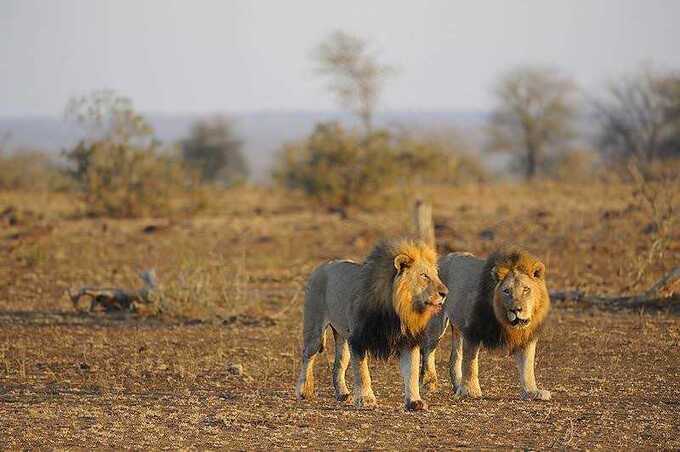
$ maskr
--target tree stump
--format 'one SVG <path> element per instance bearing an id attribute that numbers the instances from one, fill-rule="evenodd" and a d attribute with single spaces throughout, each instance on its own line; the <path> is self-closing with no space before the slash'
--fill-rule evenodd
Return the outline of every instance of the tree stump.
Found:
<path id="1" fill-rule="evenodd" d="M 435 238 L 434 225 L 432 215 L 432 207 L 430 204 L 418 199 L 415 204 L 414 211 L 414 223 L 417 237 L 433 248 L 435 248 Z"/>

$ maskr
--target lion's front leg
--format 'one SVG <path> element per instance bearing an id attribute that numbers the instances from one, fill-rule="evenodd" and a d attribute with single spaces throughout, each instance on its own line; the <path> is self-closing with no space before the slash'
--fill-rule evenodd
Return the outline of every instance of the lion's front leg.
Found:
<path id="1" fill-rule="evenodd" d="M 479 383 L 478 370 L 478 357 L 481 344 L 467 340 L 464 335 L 461 335 L 462 347 L 462 360 L 461 367 L 462 372 L 460 385 L 456 389 L 456 396 L 461 397 L 469 397 L 478 398 L 482 395 Z"/>
<path id="2" fill-rule="evenodd" d="M 436 370 L 436 359 L 435 357 L 436 349 L 423 348 L 420 356 L 421 366 L 421 376 L 420 376 L 422 387 L 426 392 L 434 392 L 437 387 L 437 382 L 438 378 Z"/>
<path id="3" fill-rule="evenodd" d="M 421 343 L 421 352 L 420 357 L 421 369 L 420 374 L 421 388 L 428 392 L 432 392 L 436 390 L 437 386 L 438 377 L 436 369 L 436 362 L 435 353 L 440 341 L 444 334 L 449 323 L 448 319 L 444 313 L 441 313 L 431 320 L 427 328 L 427 333 L 425 339 Z"/>
<path id="4" fill-rule="evenodd" d="M 372 390 L 370 373 L 368 367 L 368 359 L 367 354 L 360 356 L 353 350 L 351 350 L 351 361 L 354 377 L 354 405 L 358 407 L 373 407 L 377 406 L 376 398 Z"/>
<path id="5" fill-rule="evenodd" d="M 521 388 L 521 397 L 528 400 L 550 400 L 551 396 L 551 392 L 546 390 L 541 390 L 537 388 L 534 372 L 535 362 L 535 355 L 536 341 L 532 341 L 525 348 L 514 353 L 515 362 L 518 368 Z"/>
<path id="6" fill-rule="evenodd" d="M 426 403 L 421 399 L 419 391 L 420 354 L 420 348 L 416 346 L 411 348 L 404 348 L 401 353 L 400 360 L 400 369 L 402 377 L 404 381 L 405 393 L 405 406 L 408 411 L 422 411 L 427 409 Z"/>

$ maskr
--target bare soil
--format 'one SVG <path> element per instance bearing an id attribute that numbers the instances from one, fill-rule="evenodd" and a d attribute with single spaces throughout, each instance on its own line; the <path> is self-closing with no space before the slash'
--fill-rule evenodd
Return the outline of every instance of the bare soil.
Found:
<path id="1" fill-rule="evenodd" d="M 480 400 L 455 400 L 445 372 L 450 343 L 444 339 L 439 355 L 440 389 L 426 396 L 429 412 L 405 413 L 396 361 L 370 363 L 379 408 L 368 411 L 337 403 L 331 394 L 331 353 L 316 362 L 317 399 L 298 403 L 294 395 L 301 344 L 302 289 L 306 276 L 319 262 L 336 257 L 362 259 L 377 238 L 409 233 L 411 210 L 397 204 L 382 211 L 350 211 L 348 218 L 313 206 L 294 196 L 284 197 L 265 190 L 246 189 L 224 193 L 200 216 L 167 220 L 116 220 L 80 218 L 74 200 L 55 195 L 0 194 L 0 213 L 11 207 L 16 218 L 0 217 L 0 447 L 197 448 L 404 448 L 680 448 L 680 316 L 671 306 L 651 309 L 597 308 L 573 302 L 556 302 L 536 356 L 538 385 L 554 392 L 551 402 L 521 401 L 513 361 L 503 354 L 483 352 L 479 377 L 484 395 Z M 530 186 L 499 186 L 433 190 L 422 195 L 433 200 L 439 252 L 466 250 L 483 256 L 505 242 L 519 243 L 546 261 L 550 288 L 608 295 L 636 293 L 680 262 L 680 232 L 675 231 L 664 261 L 653 264 L 638 287 L 631 286 L 638 256 L 649 246 L 648 219 L 625 186 L 580 186 L 543 184 Z M 136 287 L 138 270 L 155 267 L 167 298 L 161 317 L 80 313 L 75 310 L 63 291 L 85 285 Z"/>

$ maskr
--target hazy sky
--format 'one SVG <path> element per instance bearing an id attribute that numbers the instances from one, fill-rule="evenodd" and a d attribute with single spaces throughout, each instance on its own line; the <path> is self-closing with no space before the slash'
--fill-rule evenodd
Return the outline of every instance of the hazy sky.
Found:
<path id="1" fill-rule="evenodd" d="M 339 28 L 371 40 L 383 61 L 397 66 L 401 72 L 384 90 L 383 109 L 452 110 L 485 110 L 491 106 L 490 86 L 501 72 L 518 63 L 550 64 L 561 68 L 585 87 L 598 87 L 608 79 L 634 69 L 641 63 L 651 63 L 660 67 L 680 69 L 680 1 L 635 0 L 495 1 L 311 1 L 25 0 L 0 0 L 0 115 L 61 114 L 69 97 L 102 88 L 113 88 L 132 98 L 140 111 L 169 113 L 259 110 L 335 110 L 335 103 L 316 74 L 310 56 L 316 45 L 332 31 Z"/>

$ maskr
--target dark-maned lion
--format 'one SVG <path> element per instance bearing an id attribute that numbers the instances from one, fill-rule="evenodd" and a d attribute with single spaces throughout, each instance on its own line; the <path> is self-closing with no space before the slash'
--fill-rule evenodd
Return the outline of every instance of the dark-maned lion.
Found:
<path id="1" fill-rule="evenodd" d="M 325 333 L 328 326 L 332 328 L 335 340 L 335 361 L 333 371 L 333 383 L 337 400 L 346 401 L 350 399 L 345 379 L 345 373 L 351 358 L 354 375 L 354 404 L 358 406 L 374 406 L 376 402 L 368 368 L 368 354 L 384 359 L 394 355 L 400 355 L 400 368 L 405 387 L 405 402 L 407 410 L 422 410 L 427 408 L 420 396 L 418 383 L 420 355 L 419 345 L 429 320 L 440 311 L 447 291 L 438 276 L 436 252 L 422 242 L 401 240 L 380 242 L 362 264 L 346 261 L 334 261 L 321 265 L 310 276 L 306 289 L 304 312 L 302 367 L 296 389 L 298 399 L 312 398 L 314 394 L 313 366 L 316 355 L 324 349 Z"/>
<path id="2" fill-rule="evenodd" d="M 446 328 L 448 318 L 452 325 L 452 350 L 449 365 L 449 373 L 457 396 L 481 397 L 481 391 L 478 378 L 478 354 L 481 346 L 492 349 L 505 349 L 514 356 L 519 373 L 522 397 L 526 399 L 550 400 L 550 391 L 537 389 L 534 373 L 534 359 L 537 340 L 550 306 L 550 301 L 545 282 L 545 266 L 539 259 L 523 251 L 517 249 L 493 253 L 486 261 L 465 253 L 452 253 L 439 260 L 440 276 L 450 291 L 446 301 L 444 311 L 433 320 L 428 327 L 422 346 L 423 355 L 421 376 L 423 385 L 430 390 L 436 385 L 435 349 Z"/>

